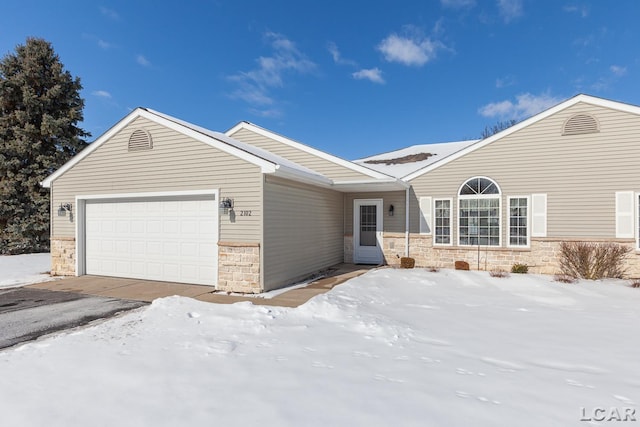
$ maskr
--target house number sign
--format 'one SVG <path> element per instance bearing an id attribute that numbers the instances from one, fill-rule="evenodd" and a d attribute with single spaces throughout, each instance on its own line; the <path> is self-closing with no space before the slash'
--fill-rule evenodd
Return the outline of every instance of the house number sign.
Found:
<path id="1" fill-rule="evenodd" d="M 250 210 L 240 210 L 239 212 L 239 216 L 252 216 L 252 211 Z"/>

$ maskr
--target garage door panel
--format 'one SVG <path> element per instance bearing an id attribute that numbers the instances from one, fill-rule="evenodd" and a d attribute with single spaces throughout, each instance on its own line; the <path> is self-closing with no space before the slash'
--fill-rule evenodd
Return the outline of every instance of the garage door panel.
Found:
<path id="1" fill-rule="evenodd" d="M 86 274 L 108 275 L 155 280 L 214 285 L 217 278 L 217 257 L 218 219 L 217 204 L 215 200 L 127 200 L 119 201 L 86 201 Z"/>

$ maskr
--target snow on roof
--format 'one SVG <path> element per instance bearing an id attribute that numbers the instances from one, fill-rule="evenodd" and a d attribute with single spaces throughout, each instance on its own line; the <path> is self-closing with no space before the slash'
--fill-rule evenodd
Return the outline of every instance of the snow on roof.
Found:
<path id="1" fill-rule="evenodd" d="M 325 181 L 330 181 L 325 176 L 311 169 L 307 168 L 292 161 L 255 146 L 239 141 L 220 132 L 213 131 L 157 111 L 147 108 L 144 109 L 148 112 L 210 137 L 255 156 L 274 164 L 282 166 L 304 174 L 311 175 Z"/>
<path id="2" fill-rule="evenodd" d="M 421 144 L 356 160 L 353 162 L 385 174 L 398 178 L 404 177 L 441 160 L 456 152 L 461 150 L 479 141 L 480 140 L 467 140 L 463 141 L 428 144 Z"/>

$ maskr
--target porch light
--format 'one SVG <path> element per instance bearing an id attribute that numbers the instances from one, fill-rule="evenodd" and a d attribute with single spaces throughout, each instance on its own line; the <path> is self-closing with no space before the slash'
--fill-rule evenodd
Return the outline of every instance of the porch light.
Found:
<path id="1" fill-rule="evenodd" d="M 389 208 L 388 212 L 389 216 L 394 216 L 394 205 L 391 204 L 389 207 Z"/>
<path id="2" fill-rule="evenodd" d="M 72 214 L 72 204 L 70 203 L 61 203 L 59 208 L 58 209 L 58 216 L 62 217 L 66 216 L 66 212 L 70 212 L 70 221 L 73 221 Z"/>
<path id="3" fill-rule="evenodd" d="M 233 211 L 234 204 L 234 200 L 230 198 L 225 198 L 220 200 L 219 207 L 221 213 L 226 215 L 229 214 L 229 210 Z"/>

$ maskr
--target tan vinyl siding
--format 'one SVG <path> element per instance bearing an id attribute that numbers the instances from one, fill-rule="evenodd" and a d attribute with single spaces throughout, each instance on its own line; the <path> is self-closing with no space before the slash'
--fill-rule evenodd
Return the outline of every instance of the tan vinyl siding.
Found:
<path id="1" fill-rule="evenodd" d="M 502 246 L 506 245 L 507 196 L 547 193 L 547 237 L 577 238 L 615 238 L 615 191 L 640 190 L 640 177 L 637 163 L 640 158 L 640 116 L 583 103 L 570 107 L 421 176 L 412 181 L 411 212 L 411 231 L 418 233 L 418 198 L 422 196 L 454 197 L 454 242 L 457 242 L 457 193 L 460 186 L 468 179 L 475 176 L 486 176 L 497 182 L 502 191 Z M 597 133 L 562 136 L 564 121 L 578 113 L 594 115 L 601 126 Z"/>
<path id="2" fill-rule="evenodd" d="M 345 234 L 349 235 L 353 235 L 353 208 L 355 199 L 383 199 L 383 232 L 405 233 L 405 191 L 394 191 L 392 192 L 377 192 L 355 193 L 349 193 L 345 194 L 345 213 L 344 220 Z M 389 209 L 390 205 L 394 205 L 394 216 L 389 216 Z"/>
<path id="3" fill-rule="evenodd" d="M 315 271 L 343 262 L 343 195 L 337 192 L 292 182 L 267 176 L 264 186 L 265 191 L 264 200 L 264 286 L 265 290 L 278 288 Z"/>
<path id="4" fill-rule="evenodd" d="M 242 129 L 232 135 L 233 138 L 266 150 L 313 170 L 335 181 L 345 181 L 371 179 L 370 176 L 357 172 L 312 154 L 259 134 L 253 132 L 247 129 Z"/>
<path id="5" fill-rule="evenodd" d="M 52 237 L 75 237 L 75 222 L 69 222 L 69 216 L 59 218 L 56 213 L 60 203 L 73 203 L 75 212 L 75 195 L 87 195 L 220 189 L 220 198 L 229 197 L 235 199 L 235 210 L 251 210 L 251 216 L 236 217 L 232 224 L 229 215 L 220 215 L 220 241 L 260 242 L 261 212 L 262 176 L 260 168 L 168 128 L 142 118 L 138 118 L 53 182 L 51 187 L 52 197 Z M 149 132 L 153 140 L 153 148 L 149 150 L 128 151 L 128 140 L 132 131 L 142 127 Z"/>

